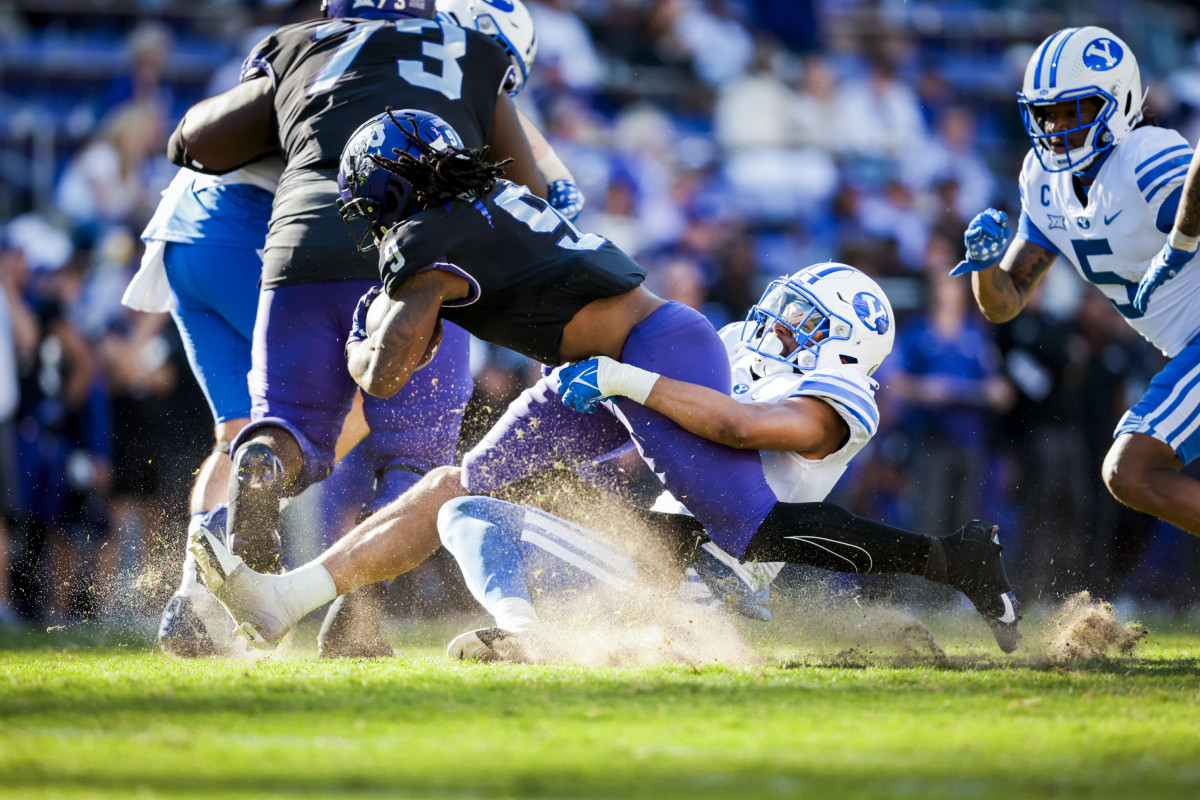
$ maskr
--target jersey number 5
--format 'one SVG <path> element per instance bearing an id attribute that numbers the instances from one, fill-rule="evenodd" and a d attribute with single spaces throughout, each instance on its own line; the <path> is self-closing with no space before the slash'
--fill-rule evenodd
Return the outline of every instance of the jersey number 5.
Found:
<path id="1" fill-rule="evenodd" d="M 314 33 L 314 40 L 319 41 L 350 29 L 350 33 L 325 64 L 305 94 L 309 97 L 330 90 L 350 66 L 369 37 L 377 31 L 392 24 L 398 32 L 416 33 L 428 29 L 441 29 L 443 41 L 437 42 L 426 40 L 422 42 L 422 53 L 425 57 L 439 61 L 441 65 L 441 75 L 427 71 L 422 61 L 411 59 L 397 59 L 398 74 L 411 85 L 440 92 L 451 101 L 461 99 L 463 74 L 458 62 L 466 53 L 466 37 L 463 28 L 449 25 L 442 26 L 432 20 L 416 19 L 404 19 L 393 21 L 379 20 L 367 22 L 351 23 L 344 20 L 336 20 L 321 26 Z"/>

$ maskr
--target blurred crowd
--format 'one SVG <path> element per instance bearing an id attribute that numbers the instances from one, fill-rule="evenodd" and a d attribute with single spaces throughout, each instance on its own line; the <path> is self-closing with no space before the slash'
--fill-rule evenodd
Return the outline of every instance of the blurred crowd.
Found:
<path id="1" fill-rule="evenodd" d="M 965 223 L 989 204 L 1019 214 L 1016 177 L 1028 146 L 1014 100 L 1028 56 L 1045 35 L 1066 25 L 1107 25 L 1134 47 L 1157 119 L 1196 142 L 1200 124 L 1200 13 L 1190 2 L 955 0 L 527 0 L 540 41 L 537 62 L 517 105 L 544 130 L 588 197 L 579 225 L 613 240 L 647 267 L 652 291 L 701 309 L 717 327 L 742 317 L 772 278 L 824 259 L 850 262 L 880 280 L 898 313 L 897 347 L 877 376 L 884 425 L 831 497 L 860 513 L 931 533 L 944 533 L 977 516 L 1001 523 L 1018 592 L 1030 601 L 1087 588 L 1110 600 L 1182 610 L 1199 606 L 1200 549 L 1190 536 L 1117 505 L 1100 483 L 1100 463 L 1117 420 L 1164 362 L 1066 263 L 1053 270 L 1032 306 L 1013 323 L 993 327 L 976 310 L 967 281 L 946 276 L 962 255 Z M 175 170 L 165 158 L 165 138 L 189 104 L 233 85 L 242 56 L 266 29 L 319 14 L 316 2 L 138 0 L 63 0 L 51 12 L 24 0 L 0 2 L 0 421 L 0 620 L 119 613 L 159 564 L 174 579 L 192 474 L 211 447 L 211 421 L 168 316 L 129 312 L 119 299 L 141 256 L 140 233 Z M 480 345 L 471 360 L 478 387 L 463 438 L 473 441 L 537 369 L 515 353 Z"/>

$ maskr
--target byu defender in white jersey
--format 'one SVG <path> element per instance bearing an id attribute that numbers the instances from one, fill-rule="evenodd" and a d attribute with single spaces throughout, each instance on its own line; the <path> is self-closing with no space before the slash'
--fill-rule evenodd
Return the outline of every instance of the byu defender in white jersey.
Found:
<path id="1" fill-rule="evenodd" d="M 967 258 L 951 274 L 972 273 L 973 292 L 982 311 L 993 322 L 1009 321 L 1023 309 L 1031 293 L 1060 254 L 1111 301 L 1128 323 L 1172 360 L 1120 422 L 1103 468 L 1105 484 L 1119 501 L 1200 535 L 1200 484 L 1179 471 L 1200 454 L 1200 270 L 1180 270 L 1187 257 L 1166 264 L 1156 259 L 1175 220 L 1193 151 L 1177 132 L 1157 127 L 1142 109 L 1145 97 L 1136 60 L 1125 43 L 1104 28 L 1086 27 L 1059 30 L 1037 48 L 1028 65 L 1018 103 L 1033 145 L 1020 176 L 1022 213 L 1016 240 L 1009 248 L 1006 215 L 991 208 L 976 217 L 966 231 Z M 1164 252 L 1195 252 L 1196 240 L 1186 236 Z"/>
<path id="2" fill-rule="evenodd" d="M 698 415 L 707 419 L 705 435 L 725 444 L 746 447 L 749 439 L 759 437 L 764 476 L 781 502 L 816 502 L 824 499 L 855 456 L 878 429 L 879 414 L 874 395 L 879 385 L 869 377 L 892 348 L 894 333 L 890 306 L 880 287 L 862 272 L 843 264 L 820 264 L 773 282 L 746 321 L 728 325 L 720 332 L 730 360 L 733 383 L 731 396 L 720 403 L 716 392 L 694 392 L 698 387 L 654 376 L 656 402 L 641 399 L 682 424 L 694 424 Z M 581 591 L 598 583 L 624 592 L 640 581 L 637 562 L 617 542 L 531 507 L 521 507 L 490 498 L 469 497 L 447 503 L 438 517 L 442 542 L 457 558 L 469 590 L 496 619 L 496 627 L 463 633 L 450 644 L 451 657 L 487 660 L 520 658 L 520 636 L 538 625 L 533 598 Z M 782 567 L 781 563 L 742 563 L 707 541 L 690 565 L 716 596 L 746 616 L 770 619 L 764 603 L 766 589 Z M 596 359 L 598 369 L 609 373 L 598 381 L 607 394 L 641 394 L 636 386 L 646 378 L 642 371 L 607 359 Z M 686 515 L 685 506 L 665 492 L 654 509 Z M 812 535 L 810 543 L 836 553 L 837 544 Z M 697 589 L 694 579 L 681 585 L 686 596 Z M 780 423 L 756 424 L 749 420 L 783 417 Z M 856 570 L 855 562 L 847 559 L 845 569 Z M 801 345 L 809 333 L 817 341 Z M 803 409 L 791 417 L 789 409 Z"/>

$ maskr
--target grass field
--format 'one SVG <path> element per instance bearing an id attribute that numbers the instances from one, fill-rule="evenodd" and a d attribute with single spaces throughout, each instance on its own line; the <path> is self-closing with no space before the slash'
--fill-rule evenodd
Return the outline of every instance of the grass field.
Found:
<path id="1" fill-rule="evenodd" d="M 48 633 L 0 635 L 0 798 L 247 797 L 707 798 L 711 797 L 1096 798 L 1200 798 L 1200 630 L 1183 618 L 1156 621 L 1133 654 L 1057 664 L 1040 644 L 1053 620 L 1035 620 L 1018 654 L 1001 656 L 974 620 L 932 621 L 945 657 L 905 647 L 875 650 L 834 630 L 815 630 L 798 616 L 745 630 L 762 662 L 749 665 L 669 665 L 608 667 L 459 664 L 446 660 L 441 645 L 455 628 L 399 627 L 390 632 L 408 656 L 389 661 L 322 662 L 300 644 L 292 657 L 252 661 L 177 661 L 155 653 L 145 632 L 103 635 L 81 627 Z"/>

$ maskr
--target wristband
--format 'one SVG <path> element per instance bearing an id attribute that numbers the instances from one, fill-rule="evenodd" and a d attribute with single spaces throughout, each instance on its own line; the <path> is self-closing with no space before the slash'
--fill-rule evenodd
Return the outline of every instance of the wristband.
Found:
<path id="1" fill-rule="evenodd" d="M 1174 227 L 1170 233 L 1168 239 L 1168 243 L 1174 250 L 1180 250 L 1192 253 L 1196 252 L 1200 243 L 1200 236 L 1189 236 L 1182 234 Z"/>
<path id="2" fill-rule="evenodd" d="M 597 383 L 601 396 L 621 395 L 643 405 L 660 375 L 656 373 L 634 366 L 615 361 L 602 356 L 598 361 Z"/>

